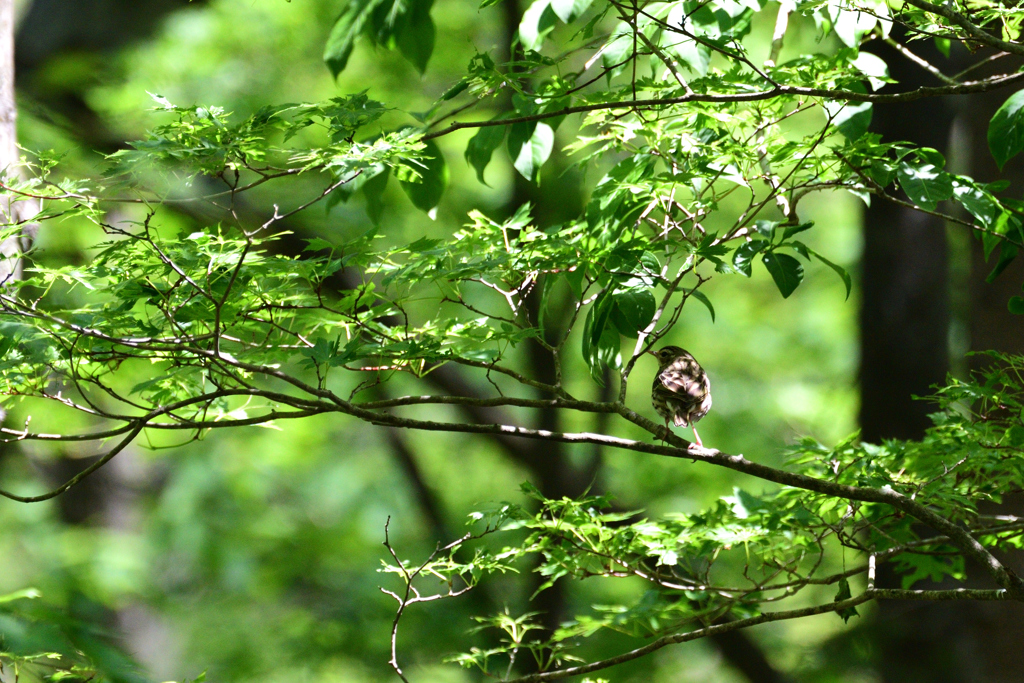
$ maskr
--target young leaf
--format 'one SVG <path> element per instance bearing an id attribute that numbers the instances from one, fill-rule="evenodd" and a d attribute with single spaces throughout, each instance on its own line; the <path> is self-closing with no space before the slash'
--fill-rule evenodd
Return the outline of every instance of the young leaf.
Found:
<path id="1" fill-rule="evenodd" d="M 793 257 L 773 251 L 762 256 L 762 261 L 773 278 L 783 298 L 788 298 L 802 281 L 804 274 L 802 265 Z"/>

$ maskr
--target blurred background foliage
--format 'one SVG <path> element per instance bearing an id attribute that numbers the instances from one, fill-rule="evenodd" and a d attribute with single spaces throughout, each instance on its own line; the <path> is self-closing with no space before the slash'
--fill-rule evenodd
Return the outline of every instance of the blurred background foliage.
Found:
<path id="1" fill-rule="evenodd" d="M 384 523 L 391 516 L 392 543 L 408 558 L 428 553 L 437 540 L 461 534 L 466 514 L 489 501 L 523 501 L 517 485 L 535 474 L 487 438 L 467 435 L 397 434 L 342 419 L 315 418 L 268 429 L 229 430 L 183 448 L 148 449 L 140 442 L 83 485 L 54 501 L 32 506 L 0 501 L 0 552 L 5 559 L 0 593 L 34 587 L 69 620 L 60 634 L 36 632 L 25 615 L 0 623 L 8 648 L 77 646 L 97 658 L 103 649 L 81 634 L 86 622 L 135 660 L 106 667 L 115 680 L 183 680 L 204 672 L 211 681 L 376 681 L 394 678 L 387 664 L 393 603 L 378 591 Z M 182 105 L 214 105 L 245 115 L 270 102 L 313 101 L 360 91 L 393 107 L 387 125 L 409 122 L 409 113 L 426 110 L 461 74 L 477 48 L 505 55 L 519 9 L 503 5 L 481 10 L 466 0 L 435 1 L 436 47 L 424 76 L 398 54 L 360 42 L 348 66 L 335 82 L 320 57 L 342 0 L 68 0 L 26 0 L 21 8 L 18 42 L 19 136 L 26 151 L 54 149 L 83 174 L 96 173 L 102 158 L 161 122 L 148 92 Z M 706 444 L 777 465 L 787 444 L 805 434 L 831 444 L 857 429 L 857 287 L 848 301 L 841 281 L 820 264 L 808 268 L 807 283 L 784 301 L 765 271 L 755 271 L 754 281 L 719 277 L 706 288 L 718 315 L 714 324 L 703 307 L 688 308 L 669 341 L 690 349 L 712 376 L 716 407 L 700 425 Z M 753 630 L 742 643 L 705 642 L 676 646 L 613 674 L 619 681 L 876 680 L 866 642 L 832 615 Z M 453 177 L 434 222 L 413 207 L 393 182 L 387 191 L 381 230 L 396 243 L 455 232 L 473 208 L 500 219 L 528 198 L 543 225 L 576 214 L 593 178 L 583 178 L 558 151 L 535 189 L 517 179 L 506 156 L 496 155 L 483 186 L 461 156 L 471 132 L 440 140 Z M 599 453 L 566 447 L 559 457 L 580 465 L 624 509 L 644 509 L 651 515 L 699 509 L 743 484 L 756 493 L 762 485 L 723 470 L 628 453 Z M 471 617 L 506 604 L 519 609 L 534 585 L 522 574 L 477 595 L 415 609 L 402 622 L 406 668 L 414 681 L 470 681 L 475 675 L 437 662 L 464 644 Z M 801 219 L 818 221 L 810 246 L 857 274 L 861 250 L 861 202 L 848 195 L 829 193 L 804 200 Z M 0 477 L 10 489 L 33 490 L 87 465 L 89 452 L 8 445 L 0 458 Z M 305 237 L 349 238 L 372 226 L 360 198 L 326 212 L 320 206 L 293 218 L 288 228 Z M 96 233 L 71 219 L 39 236 L 43 260 L 80 263 Z M 791 27 L 786 50 L 825 49 L 811 24 Z M 566 613 L 601 600 L 601 595 L 585 583 L 568 592 Z M 250 192 L 248 212 L 262 216 L 289 197 Z M 629 403 L 652 418 L 645 381 L 631 387 Z M 184 210 L 177 218 L 185 229 L 217 218 Z M 777 678 L 756 677 L 757 657 L 766 658 Z M 573 141 L 574 129 L 566 124 L 558 131 L 557 149 Z M 768 45 L 772 26 L 758 24 L 752 36 Z M 579 360 L 576 375 L 591 382 Z"/>

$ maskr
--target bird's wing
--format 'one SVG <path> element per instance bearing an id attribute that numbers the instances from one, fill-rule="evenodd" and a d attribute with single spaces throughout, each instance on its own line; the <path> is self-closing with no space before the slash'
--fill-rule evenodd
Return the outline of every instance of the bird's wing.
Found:
<path id="1" fill-rule="evenodd" d="M 706 392 L 703 384 L 690 368 L 678 369 L 670 367 L 660 373 L 658 377 L 660 383 L 664 388 L 680 397 L 688 396 L 698 400 L 702 399 Z"/>

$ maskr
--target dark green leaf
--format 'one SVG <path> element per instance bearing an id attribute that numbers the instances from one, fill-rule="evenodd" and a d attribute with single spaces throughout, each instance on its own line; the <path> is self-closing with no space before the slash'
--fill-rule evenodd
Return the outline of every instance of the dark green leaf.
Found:
<path id="1" fill-rule="evenodd" d="M 614 298 L 615 304 L 611 319 L 616 328 L 625 336 L 634 338 L 649 325 L 653 317 L 657 306 L 654 295 L 648 289 L 633 289 L 615 293 Z"/>
<path id="2" fill-rule="evenodd" d="M 1000 247 L 1000 256 L 995 266 L 986 279 L 986 283 L 991 283 L 1011 264 L 1018 254 L 1018 248 L 1009 242 L 1003 241 Z"/>
<path id="3" fill-rule="evenodd" d="M 793 240 L 795 241 L 781 244 L 777 246 L 788 246 L 796 251 L 807 260 L 810 261 L 811 257 L 810 254 L 810 250 L 806 245 L 799 241 Z"/>
<path id="4" fill-rule="evenodd" d="M 775 228 L 779 226 L 780 222 L 776 221 L 762 220 L 757 220 L 754 224 L 755 230 L 760 234 L 771 239 L 774 233 Z"/>
<path id="5" fill-rule="evenodd" d="M 383 194 L 386 188 L 390 174 L 390 168 L 385 167 L 382 171 L 367 179 L 363 184 L 362 189 L 366 202 L 366 211 L 374 225 L 379 223 L 384 210 Z"/>
<path id="6" fill-rule="evenodd" d="M 1008 302 L 1008 309 L 1012 314 L 1019 315 L 1024 315 L 1024 298 L 1017 296 L 1012 296 Z"/>
<path id="7" fill-rule="evenodd" d="M 433 0 L 405 0 L 406 9 L 402 16 L 401 22 L 396 28 L 395 42 L 400 52 L 422 75 L 425 71 L 434 47 L 436 30 L 430 15 L 430 11 Z"/>
<path id="8" fill-rule="evenodd" d="M 793 226 L 789 226 L 785 228 L 782 239 L 784 240 L 788 239 L 792 236 L 798 234 L 807 230 L 814 226 L 814 222 L 812 221 Z"/>
<path id="9" fill-rule="evenodd" d="M 415 181 L 400 180 L 401 186 L 416 207 L 426 212 L 434 219 L 436 212 L 436 208 L 444 191 L 447 187 L 449 176 L 447 165 L 437 145 L 432 140 L 425 143 L 426 147 L 424 155 L 418 162 L 406 162 L 421 176 Z"/>
<path id="10" fill-rule="evenodd" d="M 717 233 L 709 233 L 703 237 L 701 241 L 697 246 L 694 253 L 709 260 L 710 261 L 717 264 L 722 261 L 718 257 L 723 256 L 729 252 L 729 247 L 721 242 L 717 242 Z"/>
<path id="11" fill-rule="evenodd" d="M 793 257 L 772 251 L 762 256 L 762 261 L 771 275 L 783 297 L 788 298 L 802 281 L 804 273 L 802 265 Z"/>
<path id="12" fill-rule="evenodd" d="M 355 40 L 364 29 L 371 18 L 375 9 L 387 0 L 349 0 L 336 21 L 328 37 L 323 57 L 324 61 L 335 78 L 343 71 L 352 52 Z"/>
<path id="13" fill-rule="evenodd" d="M 490 161 L 494 151 L 499 147 L 505 136 L 506 126 L 488 126 L 480 128 L 468 144 L 465 153 L 466 160 L 476 171 L 479 182 L 487 185 L 484 176 L 484 172 Z"/>
<path id="14" fill-rule="evenodd" d="M 457 83 L 441 95 L 441 101 L 448 101 L 456 97 L 467 89 L 469 85 L 469 78 L 463 78 Z"/>
<path id="15" fill-rule="evenodd" d="M 760 239 L 755 239 L 740 245 L 733 254 L 733 264 L 736 269 L 748 277 L 752 276 L 752 262 L 754 257 L 764 249 L 769 246 L 769 241 Z"/>
<path id="16" fill-rule="evenodd" d="M 848 580 L 844 577 L 838 582 L 838 591 L 833 601 L 838 602 L 850 599 L 852 595 Z M 843 619 L 844 623 L 848 623 L 849 619 L 855 616 L 859 616 L 855 606 L 837 611 L 837 615 Z"/>
<path id="17" fill-rule="evenodd" d="M 585 269 L 581 267 L 576 267 L 564 274 L 572 292 L 578 301 L 583 298 L 584 283 Z"/>
<path id="18" fill-rule="evenodd" d="M 599 383 L 603 384 L 603 372 L 606 367 L 618 367 L 621 363 L 619 333 L 609 324 L 615 303 L 610 292 L 606 291 L 601 293 L 589 310 L 585 321 L 582 342 L 583 357 L 590 369 L 593 378 Z"/>
<path id="19" fill-rule="evenodd" d="M 852 288 L 852 279 L 848 272 L 842 267 L 834 263 L 822 256 L 799 241 L 794 241 L 791 246 L 805 256 L 808 260 L 813 256 L 837 273 L 842 280 L 846 288 L 846 298 L 849 298 Z"/>

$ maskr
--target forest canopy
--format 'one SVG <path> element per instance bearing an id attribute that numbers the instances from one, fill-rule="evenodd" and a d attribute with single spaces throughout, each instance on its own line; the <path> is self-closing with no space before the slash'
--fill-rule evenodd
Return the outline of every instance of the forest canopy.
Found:
<path id="1" fill-rule="evenodd" d="M 855 281 L 834 245 L 835 216 L 813 202 L 893 203 L 967 230 L 982 246 L 994 281 L 1024 249 L 1024 205 L 1002 181 L 981 182 L 955 170 L 938 150 L 871 132 L 873 105 L 1002 91 L 1006 100 L 987 124 L 988 151 L 1000 169 L 1024 150 L 1022 11 L 988 3 L 718 0 L 647 2 L 537 0 L 521 11 L 484 0 L 473 22 L 498 12 L 516 12 L 515 35 L 474 47 L 471 58 L 414 97 L 372 86 L 305 102 L 265 99 L 232 107 L 150 92 L 144 134 L 89 166 L 73 155 L 33 148 L 3 175 L 5 267 L 0 300 L 0 391 L 6 416 L 1 432 L 30 459 L 70 453 L 88 462 L 50 486 L 46 476 L 0 481 L 0 496 L 31 504 L 71 495 L 132 450 L 216 452 L 222 433 L 283 430 L 302 422 L 350 433 L 367 424 L 419 475 L 409 435 L 431 435 L 445 481 L 458 489 L 473 438 L 527 470 L 529 483 L 482 490 L 461 536 L 437 510 L 428 484 L 413 485 L 422 508 L 373 520 L 386 551 L 380 573 L 356 582 L 366 592 L 377 579 L 391 601 L 375 651 L 400 679 L 412 681 L 404 649 L 503 681 L 542 681 L 636 670 L 611 667 L 656 656 L 662 649 L 763 624 L 827 615 L 844 625 L 876 600 L 1001 601 L 1024 599 L 1024 582 L 1003 558 L 1021 545 L 1024 521 L 992 508 L 1021 487 L 1024 441 L 1024 358 L 993 349 L 979 370 L 934 387 L 932 425 L 922 439 L 866 443 L 859 436 L 792 434 L 784 453 L 730 450 L 726 417 L 702 442 L 658 416 L 647 387 L 660 368 L 647 354 L 669 345 L 689 346 L 697 323 L 713 345 L 736 328 L 744 304 L 809 309 L 820 304 L 797 294 L 814 287 L 832 297 L 827 306 L 854 306 Z M 325 73 L 345 84 L 363 82 L 358 54 L 399 55 L 419 74 L 429 74 L 441 47 L 430 1 L 347 0 L 320 41 Z M 626 454 L 672 469 L 745 475 L 732 492 L 681 509 L 642 510 L 642 498 L 600 476 L 601 461 Z M 422 603 L 467 600 L 478 595 L 457 644 L 407 643 L 405 628 Z M 53 656 L 59 676 L 123 678 L 120 658 L 74 643 Z M 764 358 L 731 354 L 727 364 L 703 363 L 713 389 L 756 367 Z M 897 83 L 877 45 L 924 71 L 933 85 Z M 433 529 L 430 543 L 396 542 L 390 528 L 420 517 Z M 334 442 L 331 458 L 377 458 L 359 436 Z M 969 565 L 985 576 L 987 587 L 922 587 L 922 581 L 965 580 Z M 26 651 L 4 660 L 45 676 L 41 654 Z M 549 599 L 583 583 L 570 611 Z M 1024 296 L 1005 303 L 1012 314 L 1024 314 Z M 562 194 L 566 177 L 578 180 L 578 192 Z M 896 573 L 896 586 L 877 580 L 882 570 Z M 75 242 L 80 253 L 69 259 L 60 246 Z"/>

